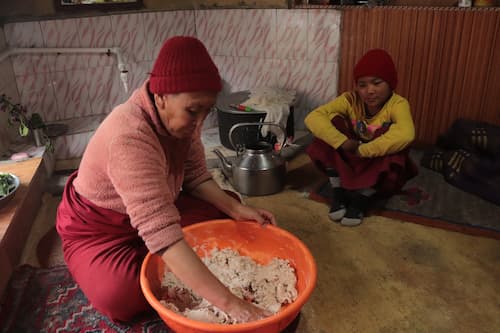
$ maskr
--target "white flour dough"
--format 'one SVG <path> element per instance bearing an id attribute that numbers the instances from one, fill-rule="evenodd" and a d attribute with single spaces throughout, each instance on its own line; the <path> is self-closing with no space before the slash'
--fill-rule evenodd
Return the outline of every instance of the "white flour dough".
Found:
<path id="1" fill-rule="evenodd" d="M 250 301 L 260 307 L 275 313 L 279 311 L 282 305 L 292 303 L 297 297 L 296 284 L 297 280 L 294 270 L 286 259 L 274 258 L 266 265 L 259 265 L 249 257 L 239 255 L 239 253 L 231 249 L 220 249 L 213 249 L 208 257 L 202 259 L 212 273 L 237 296 Z M 195 320 L 207 322 L 233 324 L 238 322 L 224 312 L 195 294 L 181 283 L 171 272 L 166 272 L 162 282 L 163 296 L 160 302 L 169 309 Z"/>

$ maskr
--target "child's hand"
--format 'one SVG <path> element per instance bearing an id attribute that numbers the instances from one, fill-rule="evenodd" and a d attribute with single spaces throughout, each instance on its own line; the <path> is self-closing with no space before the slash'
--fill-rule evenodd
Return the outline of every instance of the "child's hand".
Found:
<path id="1" fill-rule="evenodd" d="M 359 141 L 357 140 L 352 139 L 348 139 L 340 146 L 344 151 L 349 152 L 355 153 L 356 152 L 359 145 Z"/>

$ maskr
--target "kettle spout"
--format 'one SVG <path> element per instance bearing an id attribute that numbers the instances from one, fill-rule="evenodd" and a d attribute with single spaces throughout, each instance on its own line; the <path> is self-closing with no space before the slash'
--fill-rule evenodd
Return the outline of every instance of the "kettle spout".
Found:
<path id="1" fill-rule="evenodd" d="M 224 156 L 218 149 L 214 149 L 213 151 L 218 157 L 221 163 L 222 167 L 222 171 L 225 176 L 229 179 L 231 179 L 232 173 L 232 165 Z"/>

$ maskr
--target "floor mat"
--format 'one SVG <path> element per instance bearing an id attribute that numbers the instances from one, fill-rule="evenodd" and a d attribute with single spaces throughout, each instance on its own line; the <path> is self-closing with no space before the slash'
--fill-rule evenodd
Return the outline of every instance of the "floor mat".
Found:
<path id="1" fill-rule="evenodd" d="M 21 265 L 13 273 L 0 304 L 0 333 L 20 332 L 27 333 L 43 332 L 47 333 L 58 332 L 82 332 L 103 333 L 107 332 L 128 333 L 173 333 L 155 312 L 143 315 L 128 324 L 117 324 L 95 310 L 73 280 L 66 266 L 62 265 L 49 268 L 39 268 L 28 265 Z M 282 333 L 295 333 L 301 317 L 300 313 Z"/>
<path id="2" fill-rule="evenodd" d="M 65 265 L 49 268 L 36 268 L 26 264 L 15 269 L 0 305 L 0 332 L 91 332 L 95 333 L 114 332 L 171 332 L 159 317 L 154 313 L 138 318 L 128 325 L 114 323 L 94 309 L 72 278 Z"/>
<path id="3" fill-rule="evenodd" d="M 389 200 L 376 202 L 370 213 L 392 218 L 465 233 L 473 235 L 482 236 L 500 239 L 500 207 L 477 196 L 466 192 L 447 183 L 440 174 L 419 166 L 419 175 L 408 182 L 405 186 L 401 194 L 393 196 Z M 323 182 L 310 192 L 309 197 L 314 200 L 327 203 L 331 200 L 327 183 Z M 421 155 L 420 151 L 412 151 L 412 157 L 418 165 Z"/>

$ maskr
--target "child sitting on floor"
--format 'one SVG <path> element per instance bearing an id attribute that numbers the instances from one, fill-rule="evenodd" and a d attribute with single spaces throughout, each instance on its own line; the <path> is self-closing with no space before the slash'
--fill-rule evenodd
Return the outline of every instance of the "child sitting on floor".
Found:
<path id="1" fill-rule="evenodd" d="M 386 51 L 379 49 L 374 49 L 367 52 L 354 67 L 355 90 L 344 93 L 328 103 L 312 111 L 305 119 L 305 124 L 315 137 L 306 150 L 312 160 L 329 178 L 332 189 L 332 199 L 329 217 L 345 226 L 355 226 L 361 223 L 371 196 L 376 193 L 390 195 L 398 192 L 406 182 L 417 174 L 417 168 L 408 155 L 408 145 L 414 140 L 415 134 L 414 125 L 408 101 L 394 92 L 397 84 L 397 72 L 392 59 Z"/>

